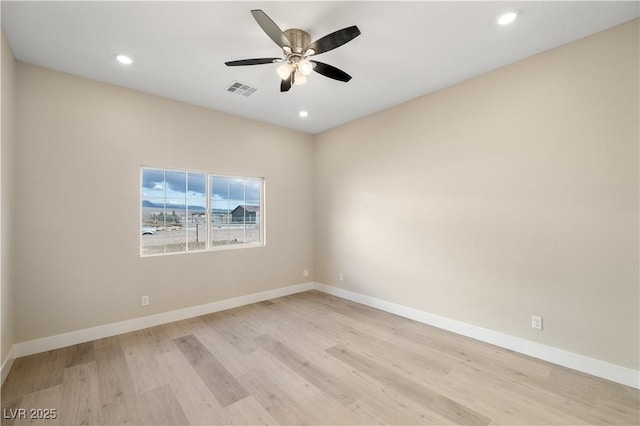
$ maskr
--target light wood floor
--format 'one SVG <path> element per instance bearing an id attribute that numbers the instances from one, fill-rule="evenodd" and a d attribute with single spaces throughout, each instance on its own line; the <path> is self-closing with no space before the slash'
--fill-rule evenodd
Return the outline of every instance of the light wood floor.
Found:
<path id="1" fill-rule="evenodd" d="M 640 424 L 639 391 L 518 354 L 318 292 L 313 291 L 17 359 L 2 389 L 3 418 L 13 408 L 56 408 L 57 419 L 40 423 L 68 425 L 81 424 L 490 424 Z M 4 420 L 3 424 L 23 424 L 33 420 Z"/>

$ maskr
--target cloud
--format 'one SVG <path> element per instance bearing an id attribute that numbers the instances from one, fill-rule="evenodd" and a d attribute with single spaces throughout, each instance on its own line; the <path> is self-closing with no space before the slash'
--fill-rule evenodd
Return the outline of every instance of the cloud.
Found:
<path id="1" fill-rule="evenodd" d="M 252 204 L 260 200 L 260 184 L 259 180 L 255 179 L 227 178 L 225 177 L 213 177 L 211 192 L 213 198 L 219 200 L 224 200 L 228 199 L 235 200 L 246 200 Z"/>
<path id="2" fill-rule="evenodd" d="M 158 185 L 164 185 L 164 171 L 160 170 L 150 169 L 143 169 L 143 183 L 142 181 L 143 188 L 150 189 L 160 189 Z"/>
<path id="3" fill-rule="evenodd" d="M 143 188 L 153 190 L 163 190 L 166 183 L 166 188 L 168 192 L 184 194 L 186 187 L 188 174 L 188 191 L 193 195 L 198 195 L 205 196 L 206 192 L 206 174 L 202 173 L 196 173 L 176 171 L 167 171 L 165 176 L 164 170 L 150 169 L 143 169 Z"/>
<path id="4" fill-rule="evenodd" d="M 204 196 L 206 195 L 206 174 L 200 173 L 188 173 L 188 192 L 194 194 Z"/>
<path id="5" fill-rule="evenodd" d="M 164 191 L 166 184 L 167 198 L 183 197 L 188 184 L 188 191 L 190 196 L 206 197 L 206 174 L 202 173 L 197 173 L 177 171 L 165 171 L 157 169 L 144 168 L 143 171 L 142 185 L 144 189 L 155 191 Z M 251 204 L 254 204 L 260 200 L 260 181 L 257 179 L 248 179 L 225 177 L 218 177 L 214 176 L 212 180 L 211 189 L 211 195 L 214 200 L 245 200 Z"/>

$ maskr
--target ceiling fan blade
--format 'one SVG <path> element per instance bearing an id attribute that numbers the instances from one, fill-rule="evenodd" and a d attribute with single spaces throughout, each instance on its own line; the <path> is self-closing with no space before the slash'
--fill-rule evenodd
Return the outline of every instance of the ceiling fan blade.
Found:
<path id="1" fill-rule="evenodd" d="M 250 65 L 269 64 L 281 60 L 281 58 L 257 58 L 255 59 L 248 59 L 231 61 L 225 62 L 225 65 L 230 66 L 243 66 Z"/>
<path id="2" fill-rule="evenodd" d="M 283 79 L 281 82 L 280 91 L 283 92 L 289 91 L 292 85 L 293 81 L 293 72 L 292 72 L 287 79 Z"/>
<path id="3" fill-rule="evenodd" d="M 345 72 L 331 65 L 316 61 L 312 60 L 311 61 L 314 65 L 314 71 L 329 78 L 344 82 L 348 82 L 352 77 Z"/>
<path id="4" fill-rule="evenodd" d="M 291 42 L 289 40 L 284 34 L 280 28 L 268 16 L 265 12 L 260 9 L 250 10 L 253 16 L 259 25 L 262 29 L 278 46 L 282 47 L 287 46 L 291 46 Z"/>
<path id="5" fill-rule="evenodd" d="M 309 45 L 306 50 L 313 49 L 316 55 L 332 50 L 350 41 L 361 34 L 361 33 L 357 26 L 351 26 L 334 32 L 319 39 Z"/>

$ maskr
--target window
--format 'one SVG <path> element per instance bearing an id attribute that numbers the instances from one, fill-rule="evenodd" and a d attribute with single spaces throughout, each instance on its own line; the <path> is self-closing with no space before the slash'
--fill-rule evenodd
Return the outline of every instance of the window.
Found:
<path id="1" fill-rule="evenodd" d="M 262 246 L 263 242 L 263 179 L 257 178 L 222 176 L 198 172 L 142 167 L 141 202 L 141 255 L 147 255 L 184 252 L 237 247 Z"/>

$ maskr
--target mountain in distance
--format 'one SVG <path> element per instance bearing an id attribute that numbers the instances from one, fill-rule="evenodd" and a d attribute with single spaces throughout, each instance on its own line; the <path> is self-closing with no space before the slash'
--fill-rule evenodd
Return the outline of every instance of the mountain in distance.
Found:
<path id="1" fill-rule="evenodd" d="M 176 210 L 184 210 L 188 208 L 189 212 L 190 211 L 206 212 L 206 208 L 203 206 L 190 205 L 188 206 L 180 204 L 172 204 L 170 203 L 165 205 L 152 202 L 148 200 L 142 200 L 142 208 L 157 209 L 161 210 L 166 208 L 167 211 Z M 212 213 L 219 214 L 224 214 L 234 210 L 239 205 L 229 209 L 230 210 L 222 209 L 212 209 Z M 259 210 L 259 206 L 247 205 L 245 207 L 257 207 Z"/>
<path id="2" fill-rule="evenodd" d="M 188 208 L 190 212 L 191 211 L 201 211 L 205 212 L 206 208 L 202 206 L 195 206 L 189 205 L 189 206 L 177 204 L 167 204 L 165 205 L 161 204 L 157 204 L 147 200 L 142 200 L 142 208 L 150 208 L 161 209 L 165 208 L 168 210 L 184 210 Z"/>

